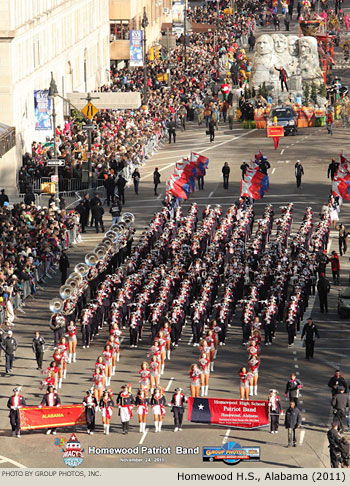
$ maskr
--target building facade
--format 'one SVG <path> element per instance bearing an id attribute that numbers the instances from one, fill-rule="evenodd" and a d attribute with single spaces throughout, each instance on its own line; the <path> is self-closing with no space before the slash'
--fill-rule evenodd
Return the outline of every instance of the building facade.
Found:
<path id="1" fill-rule="evenodd" d="M 60 95 L 76 91 L 81 92 L 91 91 L 97 89 L 109 80 L 109 41 L 110 29 L 108 0 L 0 0 L 0 101 L 2 109 L 0 122 L 16 128 L 16 148 L 8 152 L 0 161 L 0 185 L 11 193 L 15 193 L 17 172 L 24 152 L 30 151 L 32 141 L 43 141 L 53 133 L 46 130 L 39 131 L 35 129 L 34 91 L 48 89 L 52 71 Z M 62 125 L 64 105 L 63 101 L 56 97 L 57 123 Z"/>
<path id="2" fill-rule="evenodd" d="M 146 47 L 147 51 L 155 44 L 160 43 L 161 39 L 161 26 L 171 18 L 171 12 L 172 0 L 109 0 L 110 8 L 110 56 L 111 62 L 123 64 L 123 62 L 128 61 L 130 57 L 129 53 L 130 45 L 130 30 L 142 30 L 141 24 L 145 8 L 149 24 L 146 30 Z"/>

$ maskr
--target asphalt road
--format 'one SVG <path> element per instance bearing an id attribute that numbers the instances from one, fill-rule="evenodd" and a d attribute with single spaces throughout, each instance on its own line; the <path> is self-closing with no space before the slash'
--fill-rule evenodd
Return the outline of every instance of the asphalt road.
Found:
<path id="1" fill-rule="evenodd" d="M 291 371 L 296 371 L 304 384 L 301 402 L 303 425 L 297 448 L 288 449 L 286 432 L 281 425 L 279 435 L 270 435 L 267 429 L 245 431 L 185 422 L 182 433 L 174 433 L 170 407 L 167 411 L 162 432 L 155 435 L 150 413 L 146 435 L 139 434 L 135 416 L 130 434 L 123 437 L 117 413 L 113 415 L 111 433 L 108 437 L 104 436 L 99 413 L 97 420 L 97 432 L 91 437 L 83 430 L 76 431 L 85 451 L 84 467 L 210 467 L 209 463 L 203 463 L 200 454 L 175 454 L 175 447 L 218 446 L 227 441 L 237 441 L 242 445 L 261 446 L 261 462 L 240 465 L 247 468 L 274 467 L 329 467 L 326 433 L 330 420 L 330 395 L 326 383 L 338 365 L 346 377 L 350 374 L 348 358 L 350 347 L 349 320 L 339 320 L 336 310 L 338 287 L 331 289 L 329 314 L 323 316 L 319 311 L 318 298 L 312 299 L 305 317 L 312 315 L 319 329 L 321 338 L 317 344 L 314 361 L 306 361 L 299 339 L 294 349 L 287 347 L 287 337 L 284 326 L 280 326 L 274 345 L 263 350 L 259 382 L 258 399 L 266 399 L 270 387 L 277 388 L 283 397 L 284 387 Z M 260 150 L 268 157 L 271 164 L 270 175 L 270 190 L 263 200 L 256 203 L 257 216 L 262 212 L 267 203 L 274 204 L 276 218 L 280 212 L 279 206 L 294 201 L 294 216 L 293 233 L 299 227 L 305 208 L 312 205 L 316 221 L 323 202 L 329 197 L 330 184 L 326 174 L 330 159 L 342 152 L 349 153 L 349 131 L 336 126 L 332 137 L 328 136 L 324 128 L 301 129 L 297 136 L 281 138 L 279 149 L 274 151 L 273 142 L 260 130 L 243 131 L 237 123 L 233 131 L 221 124 L 214 143 L 210 144 L 204 129 L 190 124 L 185 132 L 178 131 L 177 144 L 165 145 L 142 169 L 139 196 L 135 195 L 132 188 L 127 189 L 125 210 L 130 211 L 135 215 L 138 234 L 146 227 L 153 214 L 160 209 L 165 190 L 165 182 L 172 172 L 175 162 L 193 151 L 207 155 L 210 161 L 203 191 L 196 191 L 184 208 L 196 200 L 201 210 L 207 204 L 221 204 L 225 210 L 239 197 L 240 165 L 243 159 L 249 160 Z M 63 467 L 61 450 L 54 442 L 57 437 L 69 438 L 71 430 L 60 430 L 57 436 L 47 436 L 42 432 L 23 433 L 21 439 L 12 438 L 9 427 L 6 403 L 14 385 L 21 385 L 28 404 L 33 405 L 40 403 L 42 393 L 39 389 L 40 376 L 31 350 L 32 332 L 38 328 L 48 342 L 53 342 L 48 325 L 49 318 L 48 301 L 58 295 L 59 276 L 57 273 L 34 298 L 28 300 L 24 315 L 18 313 L 14 333 L 20 344 L 12 377 L 0 376 L 0 467 Z M 209 397 L 239 398 L 238 370 L 246 361 L 246 351 L 241 345 L 240 312 L 237 312 L 233 325 L 229 330 L 226 347 L 219 348 L 215 369 L 210 378 Z M 94 361 L 104 344 L 107 333 L 105 328 L 88 351 L 78 347 L 77 363 L 70 365 L 67 376 L 60 393 L 63 404 L 80 403 L 86 389 L 90 387 Z M 198 350 L 188 345 L 191 335 L 189 324 L 185 329 L 181 343 L 167 362 L 161 381 L 169 401 L 174 387 L 181 386 L 189 394 L 188 369 L 198 357 Z M 146 331 L 144 340 L 137 349 L 129 349 L 126 338 L 121 347 L 121 359 L 111 385 L 114 392 L 118 394 L 121 384 L 131 381 L 135 392 L 138 382 L 138 371 L 150 345 L 150 334 Z M 171 447 L 171 454 L 147 451 L 143 454 L 129 455 L 94 455 L 86 453 L 89 446 L 102 447 Z M 89 230 L 80 245 L 70 250 L 71 269 L 86 255 L 102 237 Z M 294 165 L 297 159 L 302 161 L 305 173 L 301 189 L 295 188 Z M 152 172 L 156 166 L 160 169 L 162 181 L 158 198 L 153 196 Z M 226 160 L 231 168 L 229 190 L 224 190 L 222 186 L 221 167 Z M 341 283 L 348 286 L 349 263 L 347 255 L 341 258 Z M 347 202 L 341 210 L 341 221 L 348 225 L 350 209 Z M 337 249 L 337 233 L 333 230 L 329 250 Z M 47 350 L 45 363 L 49 362 L 53 351 Z M 0 365 L 4 372 L 3 358 Z"/>

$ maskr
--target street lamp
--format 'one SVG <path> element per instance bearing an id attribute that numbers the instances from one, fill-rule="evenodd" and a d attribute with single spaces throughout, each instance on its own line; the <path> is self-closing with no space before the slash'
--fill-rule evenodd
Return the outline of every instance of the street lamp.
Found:
<path id="1" fill-rule="evenodd" d="M 56 162 L 55 166 L 56 186 L 56 204 L 59 208 L 59 180 L 57 160 L 56 134 L 56 116 L 57 116 L 55 108 L 55 98 L 58 94 L 58 91 L 56 83 L 53 77 L 53 72 L 51 72 L 51 78 L 48 95 L 52 102 L 52 109 L 53 131 L 53 141 L 54 155 L 54 159 Z"/>
<path id="2" fill-rule="evenodd" d="M 147 76 L 148 78 L 147 70 L 146 39 L 146 29 L 149 24 L 148 18 L 146 12 L 146 7 L 144 7 L 143 17 L 142 20 L 141 25 L 143 29 L 143 34 L 144 54 L 144 104 L 148 103 L 147 102 Z"/>

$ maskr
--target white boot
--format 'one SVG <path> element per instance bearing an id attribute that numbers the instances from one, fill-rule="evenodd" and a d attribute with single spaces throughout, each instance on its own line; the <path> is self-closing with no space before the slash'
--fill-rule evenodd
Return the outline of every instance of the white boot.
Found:
<path id="1" fill-rule="evenodd" d="M 206 385 L 205 388 L 205 396 L 209 395 L 208 394 L 208 385 Z"/>
<path id="2" fill-rule="evenodd" d="M 163 374 L 164 374 L 164 364 L 161 365 L 161 369 L 160 373 Z"/>
<path id="3" fill-rule="evenodd" d="M 158 432 L 159 430 L 158 426 L 158 422 L 159 421 L 155 422 L 155 432 Z"/>
<path id="4" fill-rule="evenodd" d="M 119 362 L 120 353 L 117 353 L 117 357 L 116 361 Z"/>
<path id="5" fill-rule="evenodd" d="M 146 429 L 146 422 L 143 422 L 143 427 L 142 432 L 145 433 Z"/>
<path id="6" fill-rule="evenodd" d="M 116 375 L 115 374 L 115 370 L 116 368 L 114 365 L 112 368 L 112 376 Z"/>
<path id="7" fill-rule="evenodd" d="M 204 386 L 201 386 L 201 396 L 204 396 Z"/>
<path id="8" fill-rule="evenodd" d="M 62 378 L 59 379 L 58 388 L 60 388 L 62 387 Z"/>
<path id="9" fill-rule="evenodd" d="M 214 357 L 215 360 L 217 355 L 217 350 L 215 350 Z"/>
<path id="10" fill-rule="evenodd" d="M 211 362 L 210 365 L 210 371 L 212 371 L 213 373 L 214 369 L 214 362 Z"/>
<path id="11" fill-rule="evenodd" d="M 170 360 L 170 356 L 171 352 L 170 350 L 167 350 L 167 359 Z"/>
<path id="12" fill-rule="evenodd" d="M 110 424 L 107 424 L 106 427 L 106 435 L 109 435 Z"/>
<path id="13" fill-rule="evenodd" d="M 106 434 L 107 429 L 107 425 L 106 424 L 102 424 L 104 425 L 104 434 Z"/>
<path id="14" fill-rule="evenodd" d="M 154 392 L 154 388 L 151 388 L 151 396 Z"/>
<path id="15" fill-rule="evenodd" d="M 107 377 L 109 378 L 106 378 L 106 385 L 109 386 L 111 381 L 111 377 Z"/>
<path id="16" fill-rule="evenodd" d="M 72 361 L 72 355 L 70 352 L 68 358 L 68 363 L 71 363 Z"/>
<path id="17" fill-rule="evenodd" d="M 63 379 L 66 379 L 66 375 L 67 371 L 66 368 L 63 372 Z"/>
<path id="18" fill-rule="evenodd" d="M 143 425 L 142 421 L 139 425 L 139 432 L 142 433 L 143 431 Z"/>
<path id="19" fill-rule="evenodd" d="M 162 425 L 162 421 L 159 421 L 158 425 L 159 423 L 158 427 L 158 431 L 161 432 Z"/>
<path id="20" fill-rule="evenodd" d="M 73 361 L 75 364 L 76 360 L 76 353 L 73 353 Z"/>
<path id="21" fill-rule="evenodd" d="M 253 394 L 253 386 L 250 386 L 249 388 L 250 392 L 249 390 L 249 395 L 252 396 Z"/>
<path id="22" fill-rule="evenodd" d="M 255 386 L 254 387 L 254 395 L 257 395 L 257 388 L 259 387 Z"/>

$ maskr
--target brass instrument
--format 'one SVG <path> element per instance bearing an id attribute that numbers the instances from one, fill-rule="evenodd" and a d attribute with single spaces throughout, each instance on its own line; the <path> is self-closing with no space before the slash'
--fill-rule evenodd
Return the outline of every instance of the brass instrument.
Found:
<path id="1" fill-rule="evenodd" d="M 55 299 L 50 300 L 49 304 L 49 308 L 52 313 L 57 314 L 61 312 L 63 308 L 64 303 L 61 299 L 57 298 L 53 298 Z"/>
<path id="2" fill-rule="evenodd" d="M 134 215 L 132 213 L 128 212 L 127 212 L 122 215 L 121 220 L 123 222 L 129 227 L 134 223 L 135 219 Z"/>
<path id="3" fill-rule="evenodd" d="M 97 248 L 95 253 L 96 253 L 97 256 L 99 261 L 103 261 L 107 253 L 107 251 L 103 248 Z"/>
<path id="4" fill-rule="evenodd" d="M 75 266 L 75 272 L 79 274 L 84 278 L 87 276 L 89 270 L 89 266 L 88 265 L 83 263 L 80 263 Z"/>
<path id="5" fill-rule="evenodd" d="M 93 252 L 89 252 L 85 257 L 85 262 L 89 267 L 93 267 L 94 266 L 98 263 L 98 259 L 97 255 Z"/>
<path id="6" fill-rule="evenodd" d="M 63 300 L 68 299 L 72 296 L 72 290 L 70 286 L 66 284 L 60 287 L 60 296 Z"/>
<path id="7" fill-rule="evenodd" d="M 79 273 L 75 271 L 69 275 L 68 280 L 76 280 L 80 283 L 83 279 L 80 273 Z"/>

